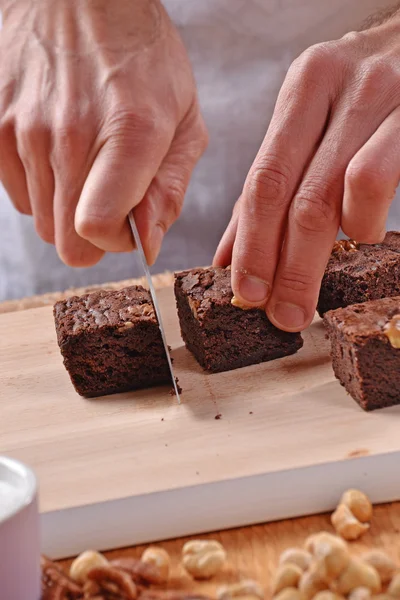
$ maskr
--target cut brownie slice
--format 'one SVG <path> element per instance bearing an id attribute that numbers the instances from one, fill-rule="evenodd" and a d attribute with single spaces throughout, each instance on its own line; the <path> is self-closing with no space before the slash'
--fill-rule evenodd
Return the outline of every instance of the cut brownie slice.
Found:
<path id="1" fill-rule="evenodd" d="M 275 327 L 268 319 L 264 310 L 255 308 L 244 310 L 232 304 L 231 270 L 222 268 L 213 268 L 203 269 L 199 268 L 175 274 L 175 293 L 182 336 L 186 345 L 203 368 L 212 372 L 225 371 L 286 356 L 294 353 L 302 347 L 303 341 L 300 334 L 283 332 Z"/>
<path id="2" fill-rule="evenodd" d="M 359 244 L 344 239 L 335 244 L 322 281 L 317 310 L 321 317 L 327 311 L 333 309 L 380 298 L 396 296 L 400 294 L 400 232 L 388 232 L 382 244 L 371 245 Z"/>
<path id="3" fill-rule="evenodd" d="M 55 304 L 54 313 L 57 336 L 65 366 L 78 393 L 86 397 L 92 397 L 147 387 L 170 382 L 170 375 L 158 323 L 149 292 L 140 286 L 132 286 L 119 291 L 100 291 L 79 297 L 75 296 Z"/>
<path id="4" fill-rule="evenodd" d="M 327 312 L 324 318 L 331 344 L 334 373 L 340 382 L 364 410 L 372 410 L 400 403 L 400 297 L 376 300 Z"/>

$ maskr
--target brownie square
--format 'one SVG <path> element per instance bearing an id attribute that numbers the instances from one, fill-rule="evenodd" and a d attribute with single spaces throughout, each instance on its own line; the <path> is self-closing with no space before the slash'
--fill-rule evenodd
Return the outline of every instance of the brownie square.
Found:
<path id="1" fill-rule="evenodd" d="M 383 243 L 374 245 L 358 244 L 352 241 L 342 240 L 335 244 L 322 281 L 317 310 L 321 317 L 327 311 L 341 307 L 386 297 L 392 297 L 400 294 L 400 232 L 388 232 Z"/>
<path id="2" fill-rule="evenodd" d="M 282 357 L 294 353 L 302 347 L 303 341 L 300 334 L 283 332 L 275 327 L 268 319 L 263 309 L 255 309 L 244 310 L 232 304 L 231 273 L 229 268 L 213 268 L 203 269 L 199 268 L 175 274 L 175 293 L 182 337 L 187 347 L 205 370 L 212 372 L 221 372 Z"/>
<path id="3" fill-rule="evenodd" d="M 386 407 L 400 403 L 400 296 L 372 301 L 327 312 L 324 320 L 330 340 L 334 372 L 339 381 L 364 410 L 371 410 Z"/>
<path id="4" fill-rule="evenodd" d="M 157 319 L 149 292 L 141 286 L 132 286 L 122 290 L 114 291 L 99 291 L 79 297 L 75 296 L 56 303 L 54 307 L 54 314 L 58 343 L 64 360 L 64 364 L 78 393 L 86 397 L 93 397 L 163 384 L 171 382 L 170 374 Z"/>

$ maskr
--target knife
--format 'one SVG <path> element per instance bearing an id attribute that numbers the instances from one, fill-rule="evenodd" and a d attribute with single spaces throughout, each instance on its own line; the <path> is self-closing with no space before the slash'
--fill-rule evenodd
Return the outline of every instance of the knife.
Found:
<path id="1" fill-rule="evenodd" d="M 165 333 L 158 302 L 146 258 L 132 211 L 130 211 L 128 218 L 132 233 L 143 268 L 148 284 L 152 300 L 155 310 L 167 360 L 171 377 L 173 384 L 173 389 L 180 405 L 180 395 L 174 374 L 172 364 Z"/>

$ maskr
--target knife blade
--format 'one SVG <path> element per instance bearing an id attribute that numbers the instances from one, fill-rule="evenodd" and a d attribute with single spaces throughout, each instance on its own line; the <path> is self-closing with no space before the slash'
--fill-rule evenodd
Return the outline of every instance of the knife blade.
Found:
<path id="1" fill-rule="evenodd" d="M 128 217 L 132 233 L 143 268 L 148 284 L 151 296 L 155 310 L 162 339 L 166 355 L 171 377 L 173 384 L 173 388 L 179 404 L 180 404 L 180 396 L 176 380 L 174 374 L 170 355 L 166 338 L 165 331 L 162 321 L 161 314 L 152 279 L 144 252 L 134 217 L 131 210 Z"/>

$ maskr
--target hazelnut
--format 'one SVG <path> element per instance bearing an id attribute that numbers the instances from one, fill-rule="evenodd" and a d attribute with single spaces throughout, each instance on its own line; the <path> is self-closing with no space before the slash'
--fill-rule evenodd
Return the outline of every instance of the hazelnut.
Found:
<path id="1" fill-rule="evenodd" d="M 358 587 L 353 589 L 350 593 L 348 597 L 348 600 L 370 600 L 371 598 L 371 591 L 369 588 L 365 587 Z"/>
<path id="2" fill-rule="evenodd" d="M 400 598 L 400 573 L 396 573 L 393 577 L 391 581 L 387 590 L 387 593 L 391 596 L 396 598 Z"/>
<path id="3" fill-rule="evenodd" d="M 340 504 L 331 516 L 331 521 L 337 533 L 347 540 L 356 540 L 369 529 L 369 524 L 360 522 L 354 515 L 346 504 Z"/>
<path id="4" fill-rule="evenodd" d="M 368 497 L 362 492 L 358 490 L 354 489 L 348 489 L 342 496 L 340 503 L 346 505 L 350 510 L 356 519 L 362 523 L 366 523 L 371 521 L 372 517 L 373 509 L 372 505 Z"/>
<path id="5" fill-rule="evenodd" d="M 226 560 L 226 553 L 222 545 L 218 542 L 214 540 L 195 540 L 186 543 L 183 548 L 182 555 L 182 562 L 185 569 L 196 579 L 209 579 L 218 573 L 222 568 Z"/>
<path id="6" fill-rule="evenodd" d="M 304 571 L 309 567 L 312 561 L 312 557 L 309 552 L 300 548 L 287 548 L 281 555 L 279 560 L 279 564 L 284 564 L 288 563 L 296 565 Z"/>
<path id="7" fill-rule="evenodd" d="M 393 316 L 389 322 L 384 326 L 384 333 L 389 340 L 393 348 L 398 349 L 400 348 L 400 315 L 398 314 Z"/>
<path id="8" fill-rule="evenodd" d="M 362 555 L 362 560 L 372 566 L 376 569 L 380 577 L 382 583 L 387 583 L 391 580 L 395 573 L 397 568 L 395 563 L 386 553 L 378 549 L 374 549 Z"/>
<path id="9" fill-rule="evenodd" d="M 324 590 L 319 592 L 314 596 L 313 600 L 344 600 L 344 597 L 337 594 L 333 591 L 329 590 Z"/>
<path id="10" fill-rule="evenodd" d="M 73 580 L 82 585 L 87 580 L 87 576 L 90 571 L 95 568 L 108 566 L 109 564 L 108 560 L 99 552 L 89 550 L 80 554 L 72 563 L 70 569 L 70 576 Z"/>
<path id="11" fill-rule="evenodd" d="M 313 563 L 307 571 L 303 572 L 299 582 L 299 590 L 304 600 L 310 600 L 319 592 L 328 589 L 328 584 L 326 580 L 326 573 L 323 567 L 320 563 Z"/>
<path id="12" fill-rule="evenodd" d="M 381 581 L 378 573 L 374 567 L 358 559 L 352 558 L 347 568 L 341 574 L 337 582 L 337 591 L 342 594 L 346 595 L 356 588 L 363 587 L 370 589 L 373 594 L 381 593 Z"/>
<path id="13" fill-rule="evenodd" d="M 275 575 L 274 581 L 272 587 L 272 591 L 273 595 L 277 594 L 283 589 L 291 587 L 297 587 L 303 572 L 301 568 L 294 564 L 286 563 L 279 566 Z"/>
<path id="14" fill-rule="evenodd" d="M 168 581 L 170 569 L 170 565 L 171 561 L 168 553 L 165 549 L 157 547 L 148 547 L 143 553 L 141 559 L 144 563 L 147 563 L 155 566 L 158 570 L 160 574 L 160 583 L 164 583 Z"/>
<path id="15" fill-rule="evenodd" d="M 350 561 L 350 556 L 346 542 L 338 536 L 325 532 L 321 532 L 307 537 L 305 544 L 306 549 L 311 553 L 318 563 L 320 563 L 319 570 L 320 576 L 324 571 L 324 577 L 329 581 L 337 578 L 344 570 L 348 565 Z"/>
<path id="16" fill-rule="evenodd" d="M 218 588 L 216 596 L 218 600 L 231 600 L 236 597 L 257 598 L 263 600 L 264 598 L 264 592 L 261 585 L 257 582 L 249 579 L 230 585 L 222 586 Z"/>
<path id="17" fill-rule="evenodd" d="M 291 588 L 286 588 L 284 589 L 275 596 L 274 595 L 273 600 L 304 600 L 304 599 L 301 593 L 298 589 L 290 587 Z"/>

